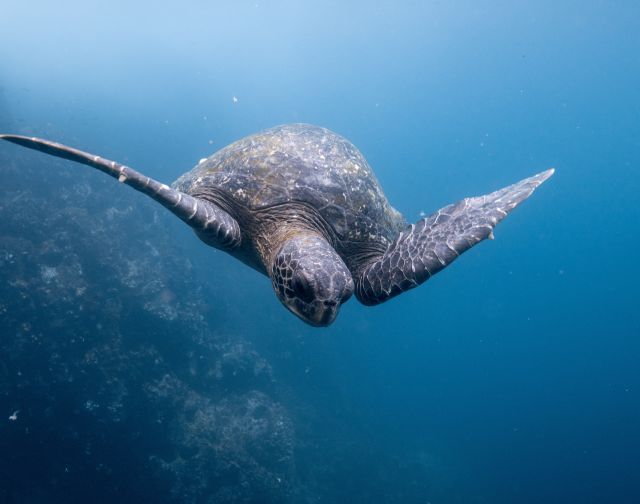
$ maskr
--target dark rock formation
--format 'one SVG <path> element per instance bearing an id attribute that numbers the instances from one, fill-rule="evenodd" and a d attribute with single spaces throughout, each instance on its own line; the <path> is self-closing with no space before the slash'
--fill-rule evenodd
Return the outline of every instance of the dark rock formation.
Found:
<path id="1" fill-rule="evenodd" d="M 287 410 L 282 406 L 269 364 L 255 352 L 247 341 L 214 333 L 209 322 L 225 316 L 206 303 L 191 262 L 165 231 L 175 224 L 172 217 L 134 193 L 87 169 L 29 153 L 1 152 L 0 148 L 0 328 L 0 501 L 9 503 L 56 502 L 283 502 L 289 500 L 294 490 L 294 429 Z"/>
<path id="2" fill-rule="evenodd" d="M 354 384 L 368 382 L 351 363 L 360 358 L 357 349 L 345 353 L 338 339 L 298 336 L 296 325 L 257 328 L 253 337 L 265 359 L 248 340 L 235 334 L 240 309 L 247 284 L 229 293 L 235 279 L 212 261 L 203 273 L 188 259 L 209 253 L 177 219 L 133 191 L 88 168 L 0 144 L 0 448 L 0 503 L 144 502 L 155 503 L 272 503 L 369 502 L 404 503 L 425 502 L 427 494 L 453 501 L 449 492 L 437 496 L 432 487 L 434 476 L 440 483 L 448 478 L 439 461 L 418 447 L 410 452 L 395 438 L 387 439 L 374 419 L 382 404 L 363 401 Z M 270 322 L 269 314 L 256 312 L 246 327 Z M 265 284 L 265 296 L 273 295 Z"/>

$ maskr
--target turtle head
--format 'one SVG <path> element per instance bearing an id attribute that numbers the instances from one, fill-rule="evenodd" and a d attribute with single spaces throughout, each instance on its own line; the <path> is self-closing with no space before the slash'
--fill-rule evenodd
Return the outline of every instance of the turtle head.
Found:
<path id="1" fill-rule="evenodd" d="M 273 287 L 280 301 L 292 312 L 304 321 L 313 326 L 329 326 L 335 319 L 341 305 L 351 297 L 354 287 L 352 276 L 343 261 L 330 244 L 320 236 L 304 234 L 286 240 L 274 258 L 271 270 L 271 275 Z"/>

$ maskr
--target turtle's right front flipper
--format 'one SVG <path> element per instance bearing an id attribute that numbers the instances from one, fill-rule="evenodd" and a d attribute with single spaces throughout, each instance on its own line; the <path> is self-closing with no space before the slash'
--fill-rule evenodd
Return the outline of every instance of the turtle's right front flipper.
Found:
<path id="1" fill-rule="evenodd" d="M 551 169 L 484 196 L 469 198 L 443 208 L 405 229 L 381 257 L 367 265 L 356 280 L 356 296 L 363 304 L 370 305 L 378 304 L 421 284 L 450 264 L 461 254 L 486 238 L 493 238 L 493 228 L 517 206 L 531 195 L 536 188 L 553 174 L 555 170 Z"/>
<path id="2" fill-rule="evenodd" d="M 201 238 L 211 246 L 227 250 L 237 247 L 241 241 L 241 235 L 239 225 L 233 217 L 216 205 L 200 198 L 195 198 L 148 177 L 124 165 L 69 147 L 53 142 L 36 138 L 14 135 L 0 135 L 0 139 L 4 140 L 51 155 L 91 166 L 111 176 L 141 192 L 149 196 L 161 204 L 194 229 Z"/>

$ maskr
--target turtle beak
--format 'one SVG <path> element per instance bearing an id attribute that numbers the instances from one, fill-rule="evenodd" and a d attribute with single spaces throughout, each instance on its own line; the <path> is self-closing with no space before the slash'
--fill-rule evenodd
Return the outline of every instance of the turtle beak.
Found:
<path id="1" fill-rule="evenodd" d="M 326 327 L 332 324 L 337 317 L 340 307 L 351 298 L 354 289 L 353 280 L 349 276 L 349 281 L 344 288 L 341 301 L 335 300 L 315 301 L 312 305 L 312 313 L 311 317 L 300 317 L 308 323 L 316 327 Z"/>
<path id="2" fill-rule="evenodd" d="M 295 306 L 299 303 L 294 303 L 290 305 L 286 305 L 296 316 L 308 324 L 315 327 L 326 327 L 332 324 L 335 320 L 339 311 L 339 304 L 331 301 L 316 301 L 303 307 Z"/>
<path id="3" fill-rule="evenodd" d="M 332 324 L 335 320 L 338 314 L 339 308 L 339 304 L 325 301 L 321 310 L 317 310 L 313 325 L 317 327 L 326 327 Z"/>

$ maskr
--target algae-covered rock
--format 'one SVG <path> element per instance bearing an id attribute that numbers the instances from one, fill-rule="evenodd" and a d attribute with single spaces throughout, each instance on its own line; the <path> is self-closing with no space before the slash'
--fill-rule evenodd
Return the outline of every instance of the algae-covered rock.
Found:
<path id="1" fill-rule="evenodd" d="M 214 331 L 216 318 L 224 315 L 207 303 L 194 269 L 183 250 L 165 233 L 174 218 L 126 189 L 81 168 L 30 154 L 9 157 L 5 152 L 0 158 L 3 183 L 0 187 L 0 330 L 0 502 L 283 502 L 289 498 L 294 480 L 294 428 L 288 413 L 279 400 L 270 365 L 245 340 Z"/>

